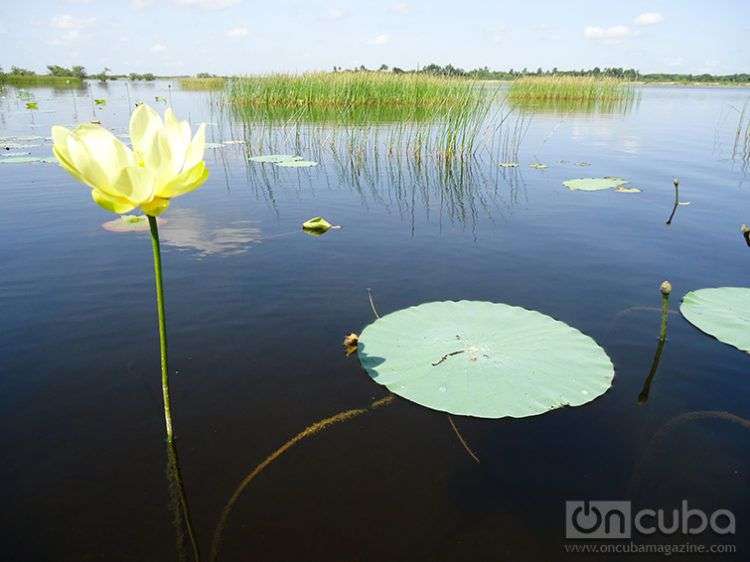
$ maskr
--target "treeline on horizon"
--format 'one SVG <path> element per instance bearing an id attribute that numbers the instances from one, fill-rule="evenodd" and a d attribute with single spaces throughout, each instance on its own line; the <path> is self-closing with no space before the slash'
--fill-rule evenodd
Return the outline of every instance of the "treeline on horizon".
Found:
<path id="1" fill-rule="evenodd" d="M 520 77 L 533 76 L 560 76 L 616 78 L 628 81 L 659 82 L 712 82 L 745 83 L 750 82 L 750 73 L 739 73 L 728 75 L 661 73 L 643 73 L 633 68 L 611 67 L 574 70 L 561 70 L 555 67 L 546 71 L 540 67 L 535 70 L 524 68 L 517 70 L 511 67 L 508 71 L 498 70 L 491 70 L 488 66 L 467 70 L 449 64 L 442 66 L 435 64 L 430 64 L 417 70 L 405 70 L 398 67 L 389 67 L 384 64 L 375 70 L 380 72 L 407 73 L 424 73 L 444 76 L 461 77 L 480 80 L 513 80 Z M 369 71 L 366 67 L 362 66 L 352 69 L 345 69 L 341 67 L 333 66 L 333 72 Z"/>
<path id="2" fill-rule="evenodd" d="M 11 66 L 10 70 L 7 72 L 0 66 L 0 82 L 6 81 L 11 82 L 17 81 L 21 82 L 25 80 L 29 81 L 50 79 L 53 80 L 72 80 L 81 82 L 85 79 L 92 79 L 105 82 L 111 80 L 123 79 L 152 81 L 158 78 L 155 74 L 151 73 L 137 74 L 139 73 L 130 73 L 126 75 L 121 75 L 111 74 L 111 70 L 105 67 L 101 72 L 93 74 L 88 74 L 83 66 L 78 65 L 70 67 L 66 67 L 58 65 L 47 65 L 47 74 L 38 74 L 34 71 L 16 66 Z"/>
<path id="3" fill-rule="evenodd" d="M 615 78 L 635 82 L 691 82 L 750 83 L 750 73 L 737 73 L 728 75 L 664 73 L 643 73 L 633 68 L 611 67 L 574 70 L 562 70 L 555 68 L 545 70 L 540 67 L 533 71 L 527 68 L 503 70 L 493 70 L 486 66 L 468 70 L 448 64 L 443 66 L 436 64 L 430 64 L 415 70 L 408 70 L 383 64 L 376 69 L 369 69 L 363 65 L 349 69 L 337 66 L 333 66 L 333 72 L 388 72 L 396 74 L 426 74 L 482 80 L 513 80 L 520 77 L 535 76 L 565 76 Z M 47 74 L 37 74 L 35 71 L 13 66 L 6 72 L 0 66 L 0 82 L 17 83 L 49 80 L 53 82 L 71 80 L 79 82 L 88 79 L 103 81 L 122 79 L 152 81 L 163 77 L 150 73 L 112 74 L 110 68 L 104 68 L 100 73 L 88 74 L 83 66 L 66 67 L 57 65 L 47 65 Z M 195 75 L 196 79 L 221 78 L 223 76 L 204 72 Z"/>

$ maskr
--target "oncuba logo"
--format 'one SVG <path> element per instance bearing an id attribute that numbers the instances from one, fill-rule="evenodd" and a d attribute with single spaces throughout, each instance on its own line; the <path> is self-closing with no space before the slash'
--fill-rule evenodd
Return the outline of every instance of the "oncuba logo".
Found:
<path id="1" fill-rule="evenodd" d="M 689 507 L 687 500 L 682 500 L 680 508 L 671 510 L 657 509 L 642 509 L 633 513 L 631 501 L 566 501 L 566 539 L 630 539 L 634 530 L 643 535 L 652 535 L 658 532 L 664 535 L 680 533 L 686 535 L 696 535 L 709 530 L 720 535 L 736 534 L 736 521 L 733 513 L 726 509 L 720 509 L 708 514 L 702 510 Z"/>

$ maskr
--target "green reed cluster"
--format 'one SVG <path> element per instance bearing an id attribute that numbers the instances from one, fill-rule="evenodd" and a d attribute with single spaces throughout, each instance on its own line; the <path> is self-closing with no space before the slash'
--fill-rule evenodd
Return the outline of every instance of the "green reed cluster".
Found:
<path id="1" fill-rule="evenodd" d="M 636 91 L 632 85 L 620 79 L 612 78 L 599 78 L 588 76 L 561 76 L 553 75 L 537 77 L 531 76 L 519 78 L 511 83 L 508 96 L 509 102 L 519 107 L 537 110 L 550 109 L 560 111 L 581 111 L 588 112 L 595 111 L 612 112 L 627 109 L 636 99 Z"/>
<path id="2" fill-rule="evenodd" d="M 18 87 L 30 88 L 37 87 L 50 87 L 58 89 L 64 89 L 68 88 L 77 89 L 81 89 L 85 86 L 84 82 L 81 78 L 70 76 L 31 75 L 24 75 L 4 74 L 0 76 L 0 84 Z"/>
<path id="3" fill-rule="evenodd" d="M 229 83 L 227 93 L 229 101 L 236 106 L 251 106 L 267 108 L 334 108 L 340 110 L 368 107 L 405 108 L 424 110 L 440 110 L 465 106 L 475 102 L 482 90 L 470 81 L 448 77 L 427 75 L 404 75 L 362 71 L 350 72 L 291 74 L 276 74 L 244 77 L 233 80 Z"/>
<path id="4" fill-rule="evenodd" d="M 185 77 L 179 79 L 179 85 L 182 90 L 193 91 L 212 91 L 221 90 L 225 88 L 227 81 L 224 77 Z"/>

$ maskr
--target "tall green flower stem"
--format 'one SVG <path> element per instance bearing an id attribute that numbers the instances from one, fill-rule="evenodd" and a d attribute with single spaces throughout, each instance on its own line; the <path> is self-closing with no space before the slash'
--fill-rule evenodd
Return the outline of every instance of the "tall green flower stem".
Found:
<path id="1" fill-rule="evenodd" d="M 651 384 L 658 369 L 663 350 L 666 342 L 667 334 L 667 324 L 669 312 L 669 297 L 671 293 L 672 287 L 669 281 L 665 281 L 660 285 L 660 290 L 662 297 L 660 334 L 655 354 L 652 363 L 650 371 L 645 381 L 638 398 L 638 403 L 643 404 L 647 402 L 650 391 Z"/>
<path id="2" fill-rule="evenodd" d="M 166 328 L 166 320 L 162 271 L 160 245 L 157 220 L 154 216 L 148 215 L 149 224 L 152 242 L 156 288 L 161 365 L 163 402 L 167 440 L 169 444 L 173 443 L 173 427 L 168 376 L 168 346 Z"/>

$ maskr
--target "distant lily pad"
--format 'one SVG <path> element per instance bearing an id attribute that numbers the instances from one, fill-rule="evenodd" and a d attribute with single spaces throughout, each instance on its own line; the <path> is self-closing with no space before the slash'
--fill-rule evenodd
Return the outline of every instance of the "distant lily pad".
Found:
<path id="1" fill-rule="evenodd" d="M 536 162 L 538 163 L 533 163 L 529 164 L 529 167 L 533 169 L 544 170 L 542 169 L 546 169 L 549 167 L 545 164 L 541 163 Z"/>
<path id="2" fill-rule="evenodd" d="M 505 168 L 515 168 L 519 166 L 518 162 L 502 162 L 498 164 L 500 165 L 498 166 Z"/>
<path id="3" fill-rule="evenodd" d="M 96 106 L 104 106 L 107 104 L 107 100 L 105 99 L 94 99 L 94 102 Z"/>
<path id="4" fill-rule="evenodd" d="M 277 163 L 276 166 L 281 167 L 291 167 L 295 168 L 306 167 L 313 167 L 318 165 L 318 163 L 314 161 L 304 160 L 288 160 Z"/>
<path id="5" fill-rule="evenodd" d="M 642 191 L 641 189 L 633 187 L 629 187 L 619 186 L 615 188 L 614 187 L 614 191 L 621 193 L 641 193 Z"/>
<path id="6" fill-rule="evenodd" d="M 206 142 L 205 144 L 205 148 L 208 149 L 220 149 L 224 147 L 224 144 L 222 143 Z"/>
<path id="7" fill-rule="evenodd" d="M 722 342 L 733 346 L 745 352 L 750 352 L 750 288 L 740 287 L 722 287 L 701 289 L 687 293 L 683 298 L 680 311 L 685 318 L 698 329 Z"/>
<path id="8" fill-rule="evenodd" d="M 38 110 L 39 108 L 38 103 L 36 102 L 28 102 L 25 104 L 26 108 L 26 109 L 33 110 Z"/>
<path id="9" fill-rule="evenodd" d="M 56 163 L 56 159 L 53 157 L 45 157 L 23 156 L 15 156 L 11 157 L 0 158 L 0 164 L 16 164 L 39 163 Z"/>
<path id="10" fill-rule="evenodd" d="M 15 157 L 26 156 L 30 154 L 29 152 L 15 151 L 6 151 L 2 150 L 4 151 L 0 151 L 0 158 Z"/>
<path id="11" fill-rule="evenodd" d="M 242 140 L 228 140 L 223 142 L 224 145 L 230 145 L 245 144 L 246 141 Z"/>
<path id="12" fill-rule="evenodd" d="M 4 143 L 0 143 L 0 149 L 4 149 L 6 151 L 17 149 L 34 148 L 41 146 L 40 144 L 33 144 L 18 142 L 6 142 Z"/>
<path id="13" fill-rule="evenodd" d="M 613 365 L 606 353 L 595 341 L 574 328 L 541 313 L 505 304 L 471 301 L 427 303 L 395 312 L 382 317 L 366 327 L 359 336 L 358 353 L 361 364 L 372 379 L 396 394 L 426 407 L 455 414 L 491 418 L 533 416 L 559 407 L 582 405 L 605 393 L 611 386 L 614 375 Z"/>
<path id="14" fill-rule="evenodd" d="M 583 167 L 587 167 L 591 165 L 589 162 L 581 161 L 579 162 L 575 162 L 576 166 Z"/>
<path id="15" fill-rule="evenodd" d="M 619 187 L 627 183 L 627 181 L 621 178 L 611 177 L 603 177 L 601 178 L 589 178 L 575 179 L 564 181 L 563 185 L 571 190 L 592 191 L 611 189 Z"/>
<path id="16" fill-rule="evenodd" d="M 249 160 L 259 163 L 268 163 L 277 164 L 281 162 L 303 160 L 300 156 L 281 154 L 273 154 L 271 155 L 263 155 L 250 157 Z"/>

